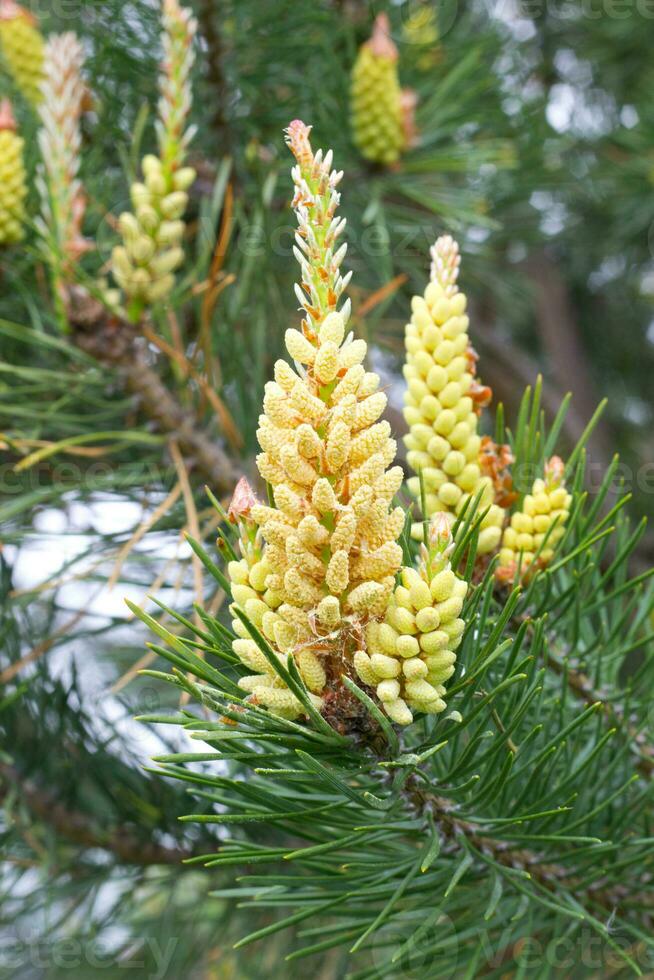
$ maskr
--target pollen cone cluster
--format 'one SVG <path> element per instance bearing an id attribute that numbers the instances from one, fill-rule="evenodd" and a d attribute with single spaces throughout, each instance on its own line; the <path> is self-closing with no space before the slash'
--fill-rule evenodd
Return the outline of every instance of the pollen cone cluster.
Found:
<path id="1" fill-rule="evenodd" d="M 354 665 L 360 679 L 373 688 L 387 713 L 395 723 L 408 724 L 413 720 L 413 712 L 438 713 L 445 709 L 445 683 L 454 673 L 455 651 L 460 644 L 465 625 L 460 616 L 468 588 L 467 583 L 456 575 L 450 565 L 449 554 L 453 545 L 448 521 L 441 514 L 431 523 L 428 544 L 421 547 L 421 561 L 418 569 L 403 567 L 400 586 L 396 587 L 383 621 L 373 620 L 367 625 L 365 647 L 354 655 Z"/>
<path id="2" fill-rule="evenodd" d="M 328 682 L 349 671 L 355 653 L 365 645 L 365 626 L 385 615 L 403 557 L 397 541 L 405 523 L 403 509 L 390 507 L 402 481 L 402 469 L 391 465 L 397 451 L 387 421 L 379 421 L 387 403 L 376 374 L 365 371 L 366 343 L 347 334 L 349 300 L 338 309 L 349 276 L 339 272 L 347 247 L 337 242 L 346 222 L 336 217 L 340 174 L 331 170 L 332 154 L 313 153 L 309 141 L 310 128 L 296 120 L 288 129 L 288 141 L 296 160 L 294 206 L 299 225 L 296 252 L 303 278 L 296 291 L 305 313 L 300 330 L 288 329 L 285 340 L 292 364 L 280 359 L 275 366 L 275 380 L 267 383 L 258 436 L 262 451 L 256 460 L 261 476 L 270 486 L 275 506 L 254 504 L 249 511 L 266 548 L 245 577 L 245 566 L 231 569 L 235 581 L 249 591 L 237 588 L 233 598 L 260 623 L 263 633 L 281 657 L 292 655 L 309 690 L 319 697 Z M 258 673 L 240 682 L 255 700 L 291 716 L 303 709 L 290 693 L 271 696 L 269 675 L 250 640 L 236 641 L 235 652 Z"/>
<path id="3" fill-rule="evenodd" d="M 352 108 L 352 123 L 355 143 L 363 157 L 373 162 L 387 165 L 396 162 L 406 145 L 407 139 L 403 123 L 402 96 L 398 76 L 398 50 L 390 36 L 390 26 L 386 14 L 380 14 L 376 19 L 371 39 L 361 47 L 353 69 L 351 90 Z"/>
<path id="4" fill-rule="evenodd" d="M 233 643 L 233 649 L 245 666 L 254 673 L 241 679 L 240 685 L 255 701 L 283 717 L 295 718 L 302 708 L 296 697 L 286 686 L 250 635 L 247 629 L 234 611 L 237 605 L 248 618 L 268 639 L 280 663 L 287 667 L 293 650 L 282 652 L 276 634 L 282 638 L 285 620 L 277 612 L 283 601 L 283 595 L 266 584 L 273 574 L 273 568 L 266 553 L 266 547 L 261 531 L 252 517 L 252 510 L 259 503 L 244 477 L 236 488 L 230 509 L 230 520 L 239 525 L 241 559 L 230 561 L 228 568 L 234 604 L 231 608 L 233 615 L 232 627 L 238 638 Z M 326 678 L 320 660 L 310 649 L 297 653 L 295 659 L 309 692 L 322 692 Z M 321 699 L 310 693 L 318 707 Z"/>
<path id="5" fill-rule="evenodd" d="M 405 437 L 408 464 L 422 476 L 425 495 L 426 519 L 439 512 L 449 515 L 451 522 L 480 493 L 479 511 L 489 509 L 481 526 L 477 551 L 482 554 L 495 550 L 500 541 L 505 511 L 495 503 L 493 479 L 482 472 L 480 457 L 482 442 L 478 431 L 479 411 L 490 399 L 490 390 L 479 384 L 475 377 L 475 356 L 470 346 L 465 295 L 458 290 L 457 282 L 460 260 L 457 243 L 448 236 L 438 239 L 432 250 L 431 280 L 422 296 L 413 298 L 411 322 L 406 327 L 407 360 L 404 369 L 407 385 L 404 414 L 410 433 Z M 416 476 L 408 480 L 409 489 L 418 499 L 421 495 L 420 477 Z M 416 524 L 411 531 L 415 538 L 422 539 L 422 525 Z"/>
<path id="6" fill-rule="evenodd" d="M 499 565 L 496 573 L 499 580 L 509 583 L 513 582 L 518 571 L 523 578 L 528 576 L 535 566 L 545 567 L 552 560 L 556 547 L 564 535 L 572 498 L 564 484 L 564 465 L 560 457 L 553 457 L 545 466 L 544 479 L 535 480 L 531 493 L 524 497 L 522 508 L 512 514 L 509 526 L 505 529 L 499 554 Z"/>
<path id="7" fill-rule="evenodd" d="M 39 104 L 41 97 L 40 85 L 42 77 L 43 57 L 43 39 L 38 29 L 36 19 L 31 13 L 12 0 L 0 0 L 0 54 L 16 83 L 27 99 L 34 104 Z"/>
<path id="8" fill-rule="evenodd" d="M 9 100 L 3 100 L 0 104 L 0 245 L 12 244 L 20 240 L 23 234 L 22 223 L 24 211 L 24 201 L 26 194 L 26 175 L 23 160 L 23 139 L 16 133 L 16 125 Z"/>
<path id="9" fill-rule="evenodd" d="M 164 299 L 170 294 L 175 282 L 174 274 L 183 261 L 182 241 L 185 229 L 183 218 L 188 202 L 188 191 L 196 176 L 192 168 L 184 165 L 188 144 L 193 134 L 187 125 L 191 102 L 190 74 L 194 59 L 193 45 L 197 24 L 190 11 L 180 6 L 176 0 L 163 0 L 162 12 L 164 57 L 159 85 L 160 91 L 157 127 L 159 155 L 148 154 L 142 161 L 143 180 L 132 184 L 130 196 L 133 210 L 120 214 L 119 227 L 123 241 L 112 253 L 113 276 L 126 295 L 129 316 L 135 323 L 139 320 L 144 307 Z"/>

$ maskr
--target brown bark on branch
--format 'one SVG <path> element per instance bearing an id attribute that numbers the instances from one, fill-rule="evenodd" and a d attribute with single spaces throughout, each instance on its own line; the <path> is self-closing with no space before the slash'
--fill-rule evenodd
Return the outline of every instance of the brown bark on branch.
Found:
<path id="1" fill-rule="evenodd" d="M 103 305 L 79 287 L 70 287 L 68 294 L 68 312 L 76 345 L 102 362 L 118 370 L 126 388 L 137 397 L 141 409 L 161 431 L 174 437 L 188 463 L 195 466 L 212 490 L 219 495 L 231 493 L 241 474 L 238 467 L 221 446 L 207 435 L 194 413 L 182 407 L 149 363 L 147 349 L 133 326 L 110 314 Z"/>
<path id="2" fill-rule="evenodd" d="M 219 445 L 208 437 L 199 427 L 193 414 L 183 409 L 160 379 L 159 375 L 149 366 L 145 350 L 135 347 L 129 356 L 119 364 L 127 389 L 137 396 L 142 410 L 161 430 L 174 436 L 184 456 L 193 462 L 213 491 L 219 494 L 231 493 L 240 475 L 233 462 Z"/>
<path id="3" fill-rule="evenodd" d="M 0 801 L 4 801 L 11 789 L 17 789 L 20 800 L 24 802 L 34 817 L 45 822 L 62 838 L 73 844 L 88 848 L 99 848 L 113 853 L 120 861 L 139 866 L 162 865 L 177 865 L 195 854 L 192 850 L 165 847 L 138 836 L 131 830 L 123 826 L 108 830 L 94 826 L 91 818 L 81 812 L 67 807 L 57 799 L 56 795 L 27 779 L 12 765 L 2 762 L 0 766 Z"/>

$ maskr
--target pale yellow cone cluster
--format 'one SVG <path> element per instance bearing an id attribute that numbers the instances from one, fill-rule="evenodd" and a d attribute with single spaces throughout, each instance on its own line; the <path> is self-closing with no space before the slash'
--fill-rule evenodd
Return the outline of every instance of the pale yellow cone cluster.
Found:
<path id="1" fill-rule="evenodd" d="M 354 142 L 364 158 L 373 162 L 387 165 L 397 161 L 407 145 L 402 116 L 402 95 L 398 75 L 398 51 L 390 36 L 390 26 L 386 14 L 380 14 L 376 19 L 371 39 L 362 45 L 353 68 L 351 91 Z"/>
<path id="2" fill-rule="evenodd" d="M 545 467 L 544 478 L 535 480 L 531 493 L 524 497 L 522 508 L 511 515 L 510 524 L 504 531 L 499 557 L 497 576 L 501 581 L 512 582 L 519 569 L 521 577 L 526 577 L 536 564 L 542 567 L 550 563 L 556 548 L 564 534 L 572 500 L 571 494 L 567 491 L 564 480 L 564 465 L 559 457 L 553 457 Z"/>
<path id="3" fill-rule="evenodd" d="M 453 572 L 449 559 L 452 541 L 448 523 L 441 514 L 431 525 L 428 546 L 422 546 L 422 559 L 418 571 L 404 566 L 401 575 L 401 585 L 396 587 L 383 621 L 373 620 L 366 626 L 366 647 L 354 655 L 354 667 L 364 684 L 373 687 L 387 714 L 398 724 L 410 724 L 414 712 L 439 713 L 445 709 L 445 682 L 453 675 L 457 649 L 460 644 L 465 625 L 460 616 L 468 588 L 467 583 Z"/>
<path id="4" fill-rule="evenodd" d="M 39 103 L 41 98 L 41 85 L 43 62 L 43 38 L 38 29 L 37 22 L 33 14 L 12 0 L 0 0 L 0 56 L 14 78 L 17 85 L 27 99 L 35 105 Z"/>
<path id="5" fill-rule="evenodd" d="M 431 280 L 422 296 L 415 296 L 412 302 L 412 318 L 406 329 L 407 356 L 404 372 L 407 383 L 404 414 L 410 430 L 405 438 L 408 464 L 423 476 L 427 517 L 443 512 L 452 520 L 481 491 L 480 510 L 490 509 L 482 522 L 477 551 L 482 554 L 495 550 L 500 541 L 505 511 L 495 504 L 492 478 L 482 475 L 479 457 L 481 445 L 476 407 L 489 391 L 480 387 L 473 375 L 473 362 L 469 356 L 468 317 L 466 313 L 466 296 L 458 289 L 457 281 L 460 259 L 457 245 L 449 235 L 438 239 L 432 250 Z M 420 479 L 415 476 L 408 481 L 409 490 L 420 499 Z M 412 528 L 412 535 L 420 541 L 424 532 L 420 523 Z"/>
<path id="6" fill-rule="evenodd" d="M 355 652 L 364 644 L 366 623 L 385 616 L 403 556 L 397 541 L 404 524 L 403 509 L 390 507 L 403 479 L 401 467 L 389 468 L 397 450 L 387 422 L 379 420 L 387 404 L 376 374 L 365 371 L 366 343 L 347 334 L 348 300 L 337 310 L 349 278 L 339 271 L 347 248 L 337 243 L 345 222 L 335 216 L 339 195 L 336 188 L 342 175 L 331 170 L 331 154 L 313 153 L 309 141 L 310 128 L 296 120 L 288 129 L 288 141 L 298 163 L 292 172 L 296 188 L 294 206 L 299 223 L 296 252 L 302 271 L 302 283 L 296 290 L 305 314 L 300 330 L 288 329 L 285 342 L 293 365 L 281 359 L 275 364 L 275 380 L 267 384 L 258 436 L 262 451 L 256 460 L 262 477 L 270 486 L 275 506 L 256 504 L 249 511 L 265 543 L 265 553 L 245 575 L 245 566 L 229 569 L 240 580 L 233 597 L 256 622 L 279 655 L 293 657 L 309 690 L 318 697 L 329 680 L 348 672 Z M 277 711 L 302 713 L 291 693 L 270 695 L 269 673 L 247 640 L 235 642 L 235 653 L 258 673 L 239 682 L 256 700 Z"/>
<path id="7" fill-rule="evenodd" d="M 196 176 L 194 169 L 184 165 L 192 130 L 186 127 L 191 106 L 190 74 L 194 60 L 193 43 L 198 25 L 188 9 L 182 8 L 176 0 L 163 0 L 162 11 L 164 58 L 160 80 L 160 94 L 157 126 L 159 155 L 148 154 L 142 161 L 143 180 L 132 184 L 130 196 L 133 210 L 120 215 L 119 226 L 123 241 L 112 253 L 112 270 L 114 278 L 126 295 L 129 316 L 135 323 L 139 320 L 145 306 L 164 300 L 169 295 L 175 284 L 175 272 L 184 260 L 182 245 L 185 228 L 183 218 L 188 202 L 188 191 Z"/>
<path id="8" fill-rule="evenodd" d="M 84 57 L 82 45 L 74 33 L 67 32 L 60 35 L 51 35 L 45 45 L 41 103 L 39 109 L 41 124 L 38 137 L 41 160 L 38 182 L 41 198 L 41 218 L 38 224 L 42 234 L 48 243 L 48 258 L 54 268 L 55 286 L 60 289 L 62 281 L 72 279 L 72 269 L 77 259 L 90 246 L 83 240 L 81 227 L 85 210 L 85 195 L 79 175 L 81 146 L 81 119 L 87 92 L 82 76 Z"/>
<path id="9" fill-rule="evenodd" d="M 239 524 L 241 559 L 229 562 L 228 570 L 234 604 L 242 609 L 250 621 L 267 637 L 280 663 L 286 667 L 293 651 L 281 652 L 276 635 L 282 631 L 285 620 L 277 612 L 283 601 L 283 595 L 267 586 L 267 581 L 273 573 L 261 531 L 252 518 L 251 512 L 258 502 L 246 480 L 242 478 L 237 486 L 230 510 L 230 518 Z M 240 686 L 257 702 L 282 717 L 296 718 L 302 709 L 301 704 L 280 678 L 236 614 L 233 606 L 229 607 L 233 613 L 232 628 L 238 638 L 233 643 L 233 649 L 240 659 L 253 673 L 241 679 Z M 319 658 L 309 649 L 296 654 L 294 659 L 316 706 L 320 707 L 321 701 L 313 692 L 322 692 L 326 681 L 326 675 Z"/>
<path id="10" fill-rule="evenodd" d="M 19 241 L 23 234 L 24 201 L 27 193 L 26 176 L 23 158 L 24 140 L 16 133 L 16 125 L 9 100 L 3 100 L 0 104 L 0 245 L 7 245 Z"/>

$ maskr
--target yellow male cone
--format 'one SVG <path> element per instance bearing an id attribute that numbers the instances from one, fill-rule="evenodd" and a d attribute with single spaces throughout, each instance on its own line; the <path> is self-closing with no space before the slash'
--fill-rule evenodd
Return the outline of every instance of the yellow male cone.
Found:
<path id="1" fill-rule="evenodd" d="M 258 436 L 262 451 L 256 462 L 273 495 L 271 505 L 259 503 L 247 484 L 241 480 L 233 499 L 229 518 L 240 525 L 241 558 L 229 563 L 233 600 L 234 651 L 250 672 L 238 682 L 250 701 L 288 719 L 301 716 L 305 708 L 258 645 L 242 615 L 262 633 L 282 668 L 296 667 L 314 704 L 343 730 L 350 731 L 343 674 L 367 686 L 393 722 L 409 725 L 415 712 L 436 713 L 445 709 L 445 683 L 451 675 L 465 624 L 460 617 L 468 586 L 450 567 L 451 533 L 444 515 L 434 521 L 418 569 L 402 567 L 403 550 L 398 543 L 405 521 L 404 509 L 391 504 L 404 478 L 400 466 L 391 467 L 397 450 L 387 421 L 379 421 L 387 404 L 377 375 L 365 370 L 366 343 L 347 332 L 350 304 L 343 296 L 351 275 L 340 272 L 347 246 L 337 244 L 346 222 L 336 216 L 342 174 L 331 170 L 332 153 L 312 152 L 309 127 L 297 120 L 290 125 L 286 136 L 297 163 L 292 173 L 296 189 L 293 205 L 298 221 L 295 254 L 303 274 L 295 292 L 304 311 L 301 329 L 288 329 L 285 343 L 293 364 L 281 359 L 275 364 L 274 381 L 267 383 Z"/>
<path id="2" fill-rule="evenodd" d="M 406 327 L 407 360 L 404 369 L 407 386 L 404 415 L 410 429 L 405 441 L 408 463 L 416 472 L 421 473 L 425 491 L 426 519 L 441 512 L 448 515 L 451 522 L 479 493 L 481 510 L 489 509 L 481 526 L 477 551 L 482 554 L 496 550 L 500 540 L 505 511 L 496 504 L 492 477 L 482 473 L 480 458 L 482 441 L 478 431 L 479 411 L 490 400 L 491 390 L 479 384 L 475 377 L 475 365 L 468 335 L 469 319 L 466 313 L 467 299 L 457 285 L 460 257 L 457 243 L 448 235 L 438 239 L 432 250 L 431 279 L 423 295 L 412 298 L 412 318 Z M 419 499 L 421 493 L 420 478 L 416 476 L 408 480 L 409 490 Z M 421 524 L 416 523 L 411 534 L 420 541 L 423 533 Z"/>
<path id="3" fill-rule="evenodd" d="M 525 495 L 521 509 L 511 515 L 510 524 L 504 531 L 496 574 L 499 581 L 511 584 L 519 570 L 521 578 L 528 578 L 536 566 L 543 567 L 551 562 L 556 548 L 565 533 L 565 525 L 568 519 L 572 498 L 565 485 L 564 476 L 565 468 L 561 458 L 554 456 L 544 467 L 544 478 L 535 479 L 531 493 Z"/>
<path id="4" fill-rule="evenodd" d="M 360 680 L 374 689 L 386 712 L 397 724 L 409 724 L 415 712 L 434 714 L 445 710 L 445 682 L 454 674 L 457 649 L 461 642 L 465 626 L 464 620 L 460 618 L 469 585 L 452 570 L 449 557 L 454 545 L 446 515 L 440 514 L 430 523 L 427 544 L 422 544 L 418 569 L 403 567 L 401 571 L 401 584 L 396 587 L 383 620 L 372 620 L 366 627 L 365 643 L 355 655 L 354 664 Z"/>
<path id="5" fill-rule="evenodd" d="M 300 329 L 288 329 L 285 342 L 292 363 L 280 359 L 266 388 L 258 435 L 262 451 L 256 460 L 260 473 L 271 489 L 275 506 L 247 502 L 247 519 L 254 523 L 242 544 L 243 559 L 230 565 L 235 604 L 258 626 L 283 664 L 294 662 L 318 708 L 342 689 L 341 674 L 354 674 L 353 658 L 364 642 L 366 625 L 385 616 L 403 558 L 398 540 L 404 525 L 404 510 L 390 506 L 404 476 L 400 467 L 390 467 L 397 451 L 387 421 L 379 421 L 387 403 L 377 375 L 365 370 L 366 343 L 347 331 L 351 303 L 343 298 L 350 276 L 340 272 L 347 246 L 337 243 L 346 221 L 336 216 L 341 174 L 331 170 L 332 153 L 313 152 L 309 140 L 310 128 L 295 120 L 288 129 L 288 142 L 297 162 L 292 174 L 296 188 L 294 207 L 298 221 L 295 253 L 303 273 L 296 292 L 305 314 Z M 234 651 L 253 673 L 239 682 L 252 701 L 286 717 L 299 717 L 304 707 L 271 668 L 242 623 L 236 618 Z"/>
<path id="6" fill-rule="evenodd" d="M 351 93 L 352 105 L 352 124 L 355 143 L 363 157 L 373 162 L 386 165 L 396 162 L 407 144 L 407 135 L 404 128 L 402 103 L 403 97 L 398 78 L 398 50 L 391 38 L 388 17 L 380 13 L 375 22 L 371 38 L 361 47 L 353 69 Z"/>
<path id="7" fill-rule="evenodd" d="M 15 243 L 21 239 L 23 232 L 22 223 L 24 212 L 24 200 L 27 192 L 25 170 L 23 160 L 23 152 L 24 140 L 16 133 L 16 125 L 9 100 L 3 100 L 0 104 L 0 245 Z"/>
<path id="8" fill-rule="evenodd" d="M 22 92 L 34 104 L 38 104 L 41 99 L 40 87 L 42 79 L 44 40 L 38 29 L 36 18 L 13 0 L 0 0 L 0 54 Z"/>
<path id="9" fill-rule="evenodd" d="M 164 54 L 159 80 L 159 100 L 157 125 L 158 155 L 148 154 L 142 160 L 143 180 L 134 183 L 130 191 L 132 210 L 120 214 L 119 227 L 123 242 L 112 251 L 112 271 L 114 279 L 126 295 L 128 317 L 138 323 L 147 306 L 167 299 L 175 284 L 175 273 L 184 260 L 182 244 L 185 231 L 184 215 L 188 202 L 188 192 L 195 179 L 195 171 L 185 164 L 188 145 L 194 132 L 187 123 L 192 101 L 191 72 L 194 60 L 194 40 L 198 25 L 190 9 L 181 6 L 178 0 L 162 0 L 162 43 Z"/>

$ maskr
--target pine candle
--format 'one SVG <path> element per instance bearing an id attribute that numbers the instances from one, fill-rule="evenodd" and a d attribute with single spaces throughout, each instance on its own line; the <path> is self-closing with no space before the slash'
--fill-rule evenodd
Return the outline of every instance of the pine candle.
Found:
<path id="1" fill-rule="evenodd" d="M 304 707 L 274 669 L 236 612 L 238 608 L 262 633 L 282 666 L 294 661 L 316 707 L 342 685 L 341 674 L 351 675 L 370 688 L 390 718 L 403 725 L 413 721 L 413 711 L 436 712 L 444 710 L 445 681 L 451 674 L 464 623 L 459 617 L 468 586 L 449 567 L 450 526 L 435 522 L 418 571 L 402 567 L 403 551 L 397 542 L 405 523 L 404 510 L 391 504 L 404 479 L 401 467 L 392 465 L 397 450 L 387 421 L 381 419 L 387 402 L 377 375 L 365 370 L 366 343 L 347 332 L 351 304 L 343 296 L 351 275 L 340 273 L 347 246 L 337 244 L 345 223 L 336 216 L 342 174 L 331 170 L 332 153 L 313 152 L 309 140 L 310 128 L 297 120 L 289 126 L 287 138 L 296 160 L 294 209 L 298 220 L 295 253 L 303 274 L 296 292 L 304 312 L 301 329 L 288 329 L 285 344 L 293 365 L 282 359 L 275 364 L 275 380 L 267 383 L 258 436 L 262 451 L 256 463 L 274 498 L 269 506 L 258 502 L 245 482 L 238 486 L 229 515 L 239 523 L 241 558 L 229 564 L 234 604 L 234 651 L 251 672 L 238 682 L 251 701 L 287 718 L 300 717 Z"/>
<path id="2" fill-rule="evenodd" d="M 551 562 L 556 548 L 564 534 L 572 500 L 571 494 L 567 491 L 564 479 L 565 469 L 562 460 L 555 456 L 550 459 L 544 468 L 544 477 L 535 480 L 531 492 L 524 497 L 522 507 L 511 515 L 509 526 L 504 531 L 496 576 L 501 581 L 509 583 L 513 582 L 518 571 L 523 578 L 528 576 L 537 566 L 544 567 Z"/>

